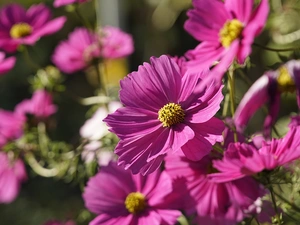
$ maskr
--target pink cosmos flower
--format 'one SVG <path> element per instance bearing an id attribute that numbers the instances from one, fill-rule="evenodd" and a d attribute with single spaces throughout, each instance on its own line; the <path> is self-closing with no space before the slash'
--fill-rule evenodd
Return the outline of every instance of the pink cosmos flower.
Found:
<path id="1" fill-rule="evenodd" d="M 76 28 L 73 32 L 69 34 L 68 40 L 61 42 L 56 48 L 52 57 L 52 60 L 57 67 L 62 71 L 66 73 L 73 73 L 81 70 L 86 68 L 91 64 L 93 60 L 101 57 L 109 59 L 123 57 L 127 56 L 133 52 L 133 42 L 132 37 L 128 34 L 122 31 L 118 28 L 107 26 L 100 30 L 100 34 L 93 33 L 85 28 Z"/>
<path id="2" fill-rule="evenodd" d="M 78 3 L 83 3 L 89 1 L 87 0 L 54 0 L 53 6 L 57 8 L 58 7 L 59 7 L 71 4 Z"/>
<path id="3" fill-rule="evenodd" d="M 81 70 L 86 68 L 91 63 L 94 58 L 98 58 L 100 55 L 100 48 L 97 42 L 96 34 L 92 32 L 85 28 L 77 28 L 68 35 L 68 40 L 60 42 L 54 51 L 52 58 L 53 63 L 62 71 L 66 73 L 73 73 Z"/>
<path id="4" fill-rule="evenodd" d="M 211 156 L 206 156 L 199 161 L 196 162 L 188 160 L 182 153 L 179 152 L 167 155 L 165 165 L 166 171 L 172 178 L 176 185 L 183 185 L 179 183 L 184 181 L 188 191 L 182 194 L 182 198 L 185 202 L 182 203 L 187 214 L 191 214 L 197 211 L 197 224 L 224 225 L 235 225 L 248 215 L 255 211 L 253 205 L 258 198 L 262 196 L 265 192 L 261 185 L 250 177 L 248 177 L 231 182 L 221 183 L 216 183 L 210 180 L 208 176 L 217 172 L 212 163 L 212 159 L 215 157 L 219 157 L 221 155 Z"/>
<path id="5" fill-rule="evenodd" d="M 11 70 L 14 66 L 16 61 L 16 58 L 15 57 L 11 57 L 5 58 L 5 54 L 4 52 L 0 52 L 0 75 L 4 74 Z"/>
<path id="6" fill-rule="evenodd" d="M 234 122 L 236 126 L 237 130 L 242 131 L 250 119 L 254 114 L 264 103 L 269 102 L 269 112 L 265 120 L 264 125 L 264 132 L 265 136 L 269 136 L 271 128 L 275 121 L 277 117 L 280 107 L 280 97 L 281 93 L 286 92 L 290 92 L 297 91 L 297 100 L 299 108 L 300 106 L 300 60 L 292 60 L 281 66 L 278 70 L 274 71 L 268 71 L 255 82 L 250 88 L 244 96 L 239 105 L 235 113 L 234 118 Z"/>
<path id="7" fill-rule="evenodd" d="M 34 45 L 38 41 L 40 37 L 52 34 L 60 30 L 66 21 L 66 17 L 61 17 L 51 20 L 51 13 L 50 9 L 43 4 L 32 5 L 27 11 L 21 6 L 17 4 L 9 4 L 1 9 L 0 14 L 0 48 L 1 48 L 8 52 L 15 52 L 20 45 Z"/>
<path id="8" fill-rule="evenodd" d="M 133 40 L 132 36 L 124 32 L 118 28 L 116 27 L 108 26 L 104 26 L 100 31 L 99 41 L 101 46 L 101 55 L 103 58 L 110 59 L 125 57 L 133 53 L 134 49 Z"/>
<path id="9" fill-rule="evenodd" d="M 254 39 L 261 31 L 265 24 L 269 12 L 268 0 L 262 0 L 258 7 L 253 11 L 254 0 L 226 0 L 223 2 L 219 0 L 193 0 L 193 5 L 195 9 L 189 10 L 187 14 L 189 18 L 184 25 L 185 29 L 195 38 L 201 42 L 194 50 L 188 51 L 186 55 L 190 60 L 187 64 L 187 68 L 194 71 L 208 66 L 212 66 L 215 61 L 221 61 L 215 68 L 214 71 L 219 72 L 219 77 L 216 79 L 220 79 L 221 77 L 231 64 L 236 57 L 238 63 L 242 64 L 251 52 L 251 44 L 253 43 Z"/>
<path id="10" fill-rule="evenodd" d="M 180 211 L 170 209 L 171 207 L 166 200 L 166 198 L 172 191 L 172 182 L 169 176 L 164 172 L 157 171 L 147 176 L 133 175 L 128 171 L 124 170 L 122 167 L 118 167 L 115 163 L 111 162 L 107 167 L 102 167 L 99 173 L 88 181 L 87 187 L 84 189 L 83 198 L 85 202 L 85 206 L 92 212 L 98 215 L 89 225 L 109 225 L 113 224 L 132 225 L 141 225 L 145 224 L 158 225 L 162 224 L 169 225 L 173 225 L 181 214 Z"/>
<path id="11" fill-rule="evenodd" d="M 53 103 L 51 94 L 49 93 L 45 90 L 39 90 L 35 91 L 31 99 L 26 99 L 21 102 L 16 106 L 15 111 L 17 114 L 26 116 L 26 114 L 30 114 L 35 116 L 36 118 L 40 119 L 44 119 L 55 113 L 57 110 L 57 108 Z"/>
<path id="12" fill-rule="evenodd" d="M 15 161 L 11 161 L 6 153 L 2 152 L 0 152 L 0 203 L 9 203 L 13 201 L 17 196 L 19 192 L 21 187 L 21 183 L 22 183 L 27 180 L 27 176 L 24 164 L 22 160 L 18 159 Z"/>
<path id="13" fill-rule="evenodd" d="M 253 175 L 258 173 L 264 170 L 272 170 L 279 166 L 282 166 L 295 160 L 300 157 L 300 140 L 298 137 L 300 130 L 300 126 L 294 127 L 288 132 L 284 138 L 278 139 L 273 139 L 269 142 L 264 143 L 262 147 L 258 150 L 251 145 L 238 143 L 231 144 L 226 151 L 222 160 L 215 160 L 213 163 L 214 166 L 220 173 L 211 174 L 210 177 L 214 182 L 225 182 L 234 180 Z"/>
<path id="14" fill-rule="evenodd" d="M 18 138 L 22 136 L 23 132 L 23 127 L 25 123 L 26 119 L 24 116 L 18 114 L 13 112 L 0 109 L 0 147 L 4 146 L 6 143 L 10 141 Z"/>
<path id="15" fill-rule="evenodd" d="M 120 156 L 118 160 L 120 165 L 125 165 L 125 169 L 131 169 L 134 174 L 138 173 L 147 174 L 156 170 L 160 165 L 167 152 L 174 152 L 182 150 L 187 157 L 192 160 L 199 160 L 210 152 L 211 146 L 218 141 L 223 141 L 222 134 L 224 127 L 223 121 L 213 117 L 219 109 L 219 105 L 223 97 L 220 87 L 215 87 L 213 83 L 209 84 L 205 89 L 199 92 L 198 86 L 201 81 L 207 74 L 205 71 L 197 74 L 186 74 L 182 77 L 179 66 L 170 58 L 166 56 L 162 56 L 159 58 L 151 57 L 151 64 L 145 63 L 139 67 L 138 71 L 130 74 L 121 82 L 120 99 L 125 107 L 118 109 L 115 113 L 111 114 L 104 120 L 113 132 L 121 139 L 114 152 Z"/>
<path id="16" fill-rule="evenodd" d="M 50 220 L 52 221 L 47 221 L 47 222 L 43 224 L 45 225 L 75 225 L 75 222 L 74 222 L 70 220 L 65 222 L 54 220 Z"/>

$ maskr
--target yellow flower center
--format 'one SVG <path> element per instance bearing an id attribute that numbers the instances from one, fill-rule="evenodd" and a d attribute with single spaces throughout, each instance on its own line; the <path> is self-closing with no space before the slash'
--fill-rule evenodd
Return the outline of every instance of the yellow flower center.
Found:
<path id="1" fill-rule="evenodd" d="M 164 105 L 164 107 L 159 110 L 158 114 L 158 118 L 163 125 L 163 127 L 171 127 L 172 125 L 180 123 L 184 121 L 185 114 L 184 111 L 179 104 L 171 103 L 167 103 L 169 104 Z"/>
<path id="2" fill-rule="evenodd" d="M 10 36 L 15 39 L 21 38 L 29 35 L 32 33 L 32 28 L 29 24 L 21 22 L 21 23 L 14 24 L 11 28 L 10 31 Z"/>
<path id="3" fill-rule="evenodd" d="M 281 92 L 291 92 L 295 91 L 296 85 L 295 87 L 295 83 L 293 79 L 290 75 L 288 69 L 284 66 L 283 66 L 279 68 L 279 75 L 277 79 L 278 86 L 278 90 Z"/>
<path id="4" fill-rule="evenodd" d="M 146 201 L 145 197 L 142 193 L 138 192 L 133 192 L 129 194 L 128 195 L 125 200 L 125 206 L 128 211 L 133 214 L 136 214 L 142 211 L 146 208 Z"/>
<path id="5" fill-rule="evenodd" d="M 236 19 L 232 19 L 234 20 L 226 21 L 223 27 L 220 31 L 219 33 L 221 45 L 226 48 L 230 46 L 233 41 L 240 37 L 241 34 L 243 29 L 243 23 Z"/>

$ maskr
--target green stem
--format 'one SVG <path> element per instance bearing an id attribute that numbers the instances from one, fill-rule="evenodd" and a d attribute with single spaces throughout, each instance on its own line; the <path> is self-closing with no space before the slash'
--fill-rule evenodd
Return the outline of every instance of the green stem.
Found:
<path id="1" fill-rule="evenodd" d="M 260 223 L 256 217 L 254 219 L 257 224 L 258 225 L 260 225 Z"/>
<path id="2" fill-rule="evenodd" d="M 99 62 L 98 60 L 93 64 L 98 78 L 99 80 L 99 86 L 102 91 L 105 95 L 106 96 L 108 96 L 108 93 L 106 88 L 105 83 L 103 79 L 103 75 L 102 77 L 100 71 L 99 66 Z"/>
<path id="3" fill-rule="evenodd" d="M 55 168 L 47 169 L 41 166 L 37 161 L 32 153 L 29 152 L 25 154 L 25 158 L 30 167 L 32 168 L 35 173 L 41 176 L 46 177 L 53 177 L 57 176 L 58 172 L 59 172 L 58 169 Z"/>
<path id="4" fill-rule="evenodd" d="M 93 97 L 83 98 L 77 98 L 77 100 L 78 100 L 80 104 L 85 105 L 103 104 L 108 104 L 110 102 L 110 98 L 105 96 L 91 96 Z"/>
<path id="5" fill-rule="evenodd" d="M 290 206 L 295 210 L 299 212 L 300 212 L 300 208 L 292 203 L 290 202 L 286 199 L 280 195 L 278 193 L 274 192 L 274 196 L 275 194 L 276 196 L 277 197 L 282 201 Z"/>
<path id="6" fill-rule="evenodd" d="M 39 145 L 41 153 L 43 156 L 47 156 L 47 155 L 49 151 L 48 146 L 48 142 L 46 132 L 46 127 L 44 123 L 43 122 L 39 122 L 37 127 L 38 133 L 38 137 Z"/>
<path id="7" fill-rule="evenodd" d="M 228 84 L 230 96 L 230 102 L 231 114 L 233 118 L 235 111 L 235 88 L 234 73 L 234 69 L 232 65 L 229 69 L 228 74 Z M 237 133 L 235 127 L 233 127 L 234 137 L 234 142 L 238 142 L 238 138 Z"/>
<path id="8" fill-rule="evenodd" d="M 217 144 L 216 144 L 212 146 L 214 150 L 222 154 L 223 156 L 224 152 L 224 151 L 222 147 Z"/>
<path id="9" fill-rule="evenodd" d="M 81 21 L 84 26 L 91 30 L 93 30 L 93 26 L 91 24 L 81 13 L 79 9 L 79 4 L 75 4 L 75 12 L 78 17 Z"/>
<path id="10" fill-rule="evenodd" d="M 230 98 L 230 94 L 229 93 L 230 92 L 226 93 L 224 101 L 223 111 L 222 112 L 222 116 L 225 118 L 227 115 L 229 106 Z"/>
<path id="11" fill-rule="evenodd" d="M 300 50 L 299 46 L 298 48 L 292 48 L 280 49 L 276 49 L 264 46 L 257 43 L 253 43 L 254 46 L 259 47 L 265 50 L 269 51 L 280 52 L 293 51 Z"/>
<path id="12" fill-rule="evenodd" d="M 26 46 L 23 46 L 23 55 L 27 64 L 31 67 L 33 68 L 31 69 L 37 70 L 41 68 L 39 65 L 32 60 L 29 54 L 29 52 Z"/>
<path id="13" fill-rule="evenodd" d="M 282 224 L 278 208 L 276 203 L 276 199 L 274 193 L 274 191 L 271 183 L 269 189 L 271 197 L 271 198 L 275 211 L 278 222 L 279 225 L 280 225 Z"/>
<path id="14" fill-rule="evenodd" d="M 189 225 L 189 223 L 187 219 L 183 214 L 182 217 L 181 215 L 178 219 L 179 224 L 180 222 L 180 225 Z"/>

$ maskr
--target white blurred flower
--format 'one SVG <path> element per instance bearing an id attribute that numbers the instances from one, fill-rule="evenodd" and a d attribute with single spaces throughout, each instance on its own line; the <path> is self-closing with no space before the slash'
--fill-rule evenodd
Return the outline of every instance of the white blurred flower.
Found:
<path id="1" fill-rule="evenodd" d="M 87 163 L 89 163 L 96 159 L 99 166 L 104 166 L 115 157 L 115 154 L 111 151 L 105 148 L 103 148 L 101 140 L 103 137 L 109 133 L 108 129 L 106 125 L 102 120 L 110 113 L 115 111 L 123 105 L 120 102 L 115 101 L 108 103 L 108 110 L 104 106 L 99 108 L 90 119 L 87 120 L 80 130 L 80 135 L 90 142 L 83 146 L 83 150 L 81 154 L 83 160 Z"/>
<path id="2" fill-rule="evenodd" d="M 105 123 L 102 121 L 108 114 L 113 112 L 122 106 L 123 105 L 119 102 L 115 101 L 108 103 L 108 112 L 107 110 L 104 106 L 99 108 L 90 119 L 88 119 L 82 127 L 81 126 L 80 133 L 81 137 L 85 138 L 92 141 L 93 140 L 99 140 L 109 133 L 108 129 Z"/>

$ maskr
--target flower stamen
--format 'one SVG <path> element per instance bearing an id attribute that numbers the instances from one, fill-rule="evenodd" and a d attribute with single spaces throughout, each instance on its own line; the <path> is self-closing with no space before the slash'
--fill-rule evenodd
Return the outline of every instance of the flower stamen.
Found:
<path id="1" fill-rule="evenodd" d="M 146 207 L 147 206 L 145 197 L 142 193 L 138 192 L 133 192 L 129 194 L 128 194 L 125 200 L 125 206 L 129 213 L 136 214 L 144 210 Z"/>
<path id="2" fill-rule="evenodd" d="M 31 34 L 33 29 L 32 28 L 29 24 L 21 22 L 21 23 L 14 24 L 11 28 L 10 31 L 10 36 L 15 39 L 21 38 L 27 36 Z"/>
<path id="3" fill-rule="evenodd" d="M 170 127 L 173 125 L 180 123 L 184 121 L 185 114 L 184 111 L 179 104 L 171 103 L 169 103 L 165 105 L 161 108 L 158 113 L 158 118 L 161 123 L 162 121 L 163 127 Z"/>
<path id="4" fill-rule="evenodd" d="M 296 87 L 293 79 L 289 73 L 288 69 L 284 66 L 283 66 L 279 68 L 279 76 L 277 78 L 278 90 L 281 92 L 294 92 Z"/>
<path id="5" fill-rule="evenodd" d="M 226 21 L 223 27 L 220 31 L 219 33 L 220 39 L 220 41 L 223 47 L 227 48 L 228 47 L 232 44 L 233 41 L 240 37 L 241 34 L 243 29 L 243 23 L 236 19 L 232 19 L 234 20 Z"/>

